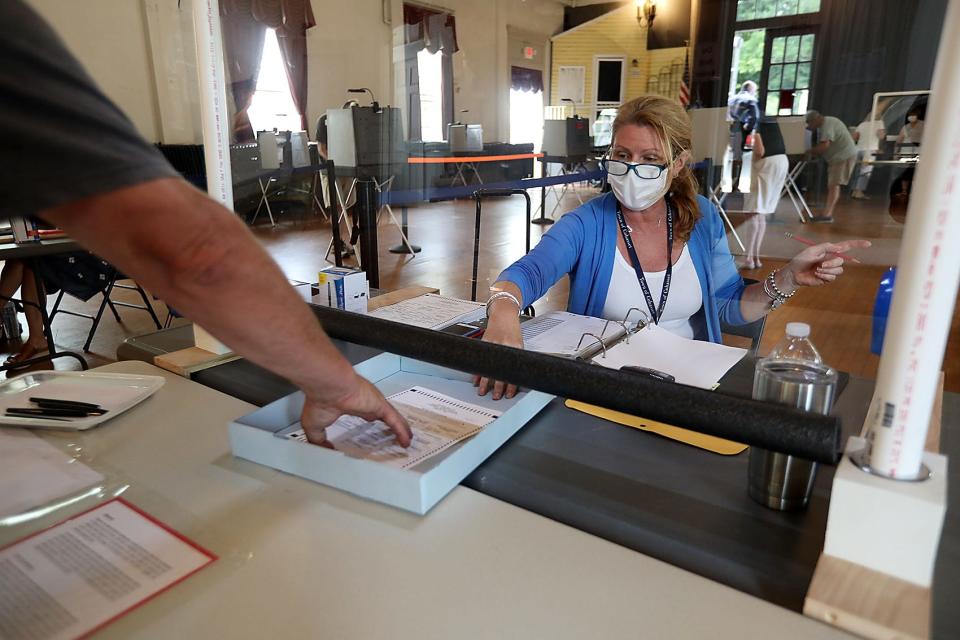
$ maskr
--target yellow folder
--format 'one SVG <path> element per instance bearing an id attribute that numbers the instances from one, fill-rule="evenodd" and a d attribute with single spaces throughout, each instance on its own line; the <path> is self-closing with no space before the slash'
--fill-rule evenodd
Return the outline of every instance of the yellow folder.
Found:
<path id="1" fill-rule="evenodd" d="M 567 399 L 565 403 L 567 407 L 610 421 L 649 432 L 722 455 L 736 455 L 747 449 L 747 445 L 681 428 L 640 417 L 634 416 L 589 404 Z"/>

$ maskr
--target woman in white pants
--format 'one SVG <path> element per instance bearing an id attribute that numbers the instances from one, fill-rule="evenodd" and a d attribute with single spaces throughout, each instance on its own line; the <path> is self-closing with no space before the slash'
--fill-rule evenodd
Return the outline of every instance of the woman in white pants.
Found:
<path id="1" fill-rule="evenodd" d="M 775 213 L 788 171 L 788 161 L 782 136 L 776 120 L 761 120 L 754 133 L 753 140 L 753 156 L 750 191 L 744 198 L 744 207 L 747 217 L 747 225 L 750 233 L 746 245 L 746 259 L 743 266 L 747 269 L 756 269 L 761 267 L 760 250 L 766 227 L 766 216 Z"/>

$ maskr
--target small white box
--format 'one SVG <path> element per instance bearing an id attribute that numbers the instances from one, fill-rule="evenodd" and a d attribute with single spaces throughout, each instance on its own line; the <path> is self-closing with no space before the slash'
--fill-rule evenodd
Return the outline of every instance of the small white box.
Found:
<path id="1" fill-rule="evenodd" d="M 312 285 L 309 283 L 301 283 L 299 284 L 294 284 L 293 288 L 297 293 L 305 302 L 310 303 L 313 301 Z"/>
<path id="2" fill-rule="evenodd" d="M 348 456 L 326 448 L 279 437 L 275 434 L 299 421 L 304 401 L 302 392 L 291 394 L 236 420 L 229 425 L 231 448 L 236 456 L 418 514 L 424 514 L 541 410 L 554 396 L 533 390 L 520 392 L 513 398 L 494 401 L 489 396 L 479 397 L 468 374 L 391 354 L 382 354 L 355 366 L 357 373 L 374 383 L 385 396 L 419 385 L 456 398 L 500 412 L 500 417 L 483 428 L 480 433 L 407 470 Z"/>
<path id="3" fill-rule="evenodd" d="M 331 305 L 330 287 L 328 282 L 327 284 L 322 286 L 316 283 L 311 285 L 310 294 L 311 296 L 309 302 L 315 305 L 330 307 Z M 334 308 L 336 305 L 336 298 L 334 294 L 333 300 L 334 302 Z"/>
<path id="4" fill-rule="evenodd" d="M 323 269 L 318 273 L 318 283 L 321 301 L 316 303 L 349 311 L 364 314 L 368 311 L 369 286 L 364 272 L 349 268 L 331 266 Z M 326 287 L 329 302 L 325 303 L 322 300 Z"/>
<path id="5" fill-rule="evenodd" d="M 920 482 L 887 479 L 860 470 L 849 460 L 849 454 L 864 448 L 865 440 L 854 437 L 849 440 L 845 454 L 838 466 L 832 489 L 824 549 L 824 553 L 922 586 L 930 586 L 946 508 L 947 459 L 943 455 L 924 453 L 923 462 L 930 468 L 931 478 Z"/>

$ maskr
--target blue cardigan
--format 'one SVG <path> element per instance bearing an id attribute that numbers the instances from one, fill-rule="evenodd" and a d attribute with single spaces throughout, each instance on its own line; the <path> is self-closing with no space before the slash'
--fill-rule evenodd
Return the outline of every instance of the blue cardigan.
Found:
<path id="1" fill-rule="evenodd" d="M 607 193 L 590 201 L 562 217 L 529 253 L 502 272 L 498 279 L 512 282 L 520 288 L 524 305 L 530 305 L 565 275 L 570 274 L 570 291 L 567 310 L 573 313 L 601 317 L 609 286 L 615 257 L 618 228 L 616 220 L 616 200 L 613 193 Z M 703 304 L 709 341 L 721 342 L 720 321 L 735 325 L 746 324 L 740 309 L 740 299 L 745 286 L 728 248 L 722 220 L 714 206 L 702 196 L 697 196 L 701 216 L 695 225 L 687 246 L 703 291 Z"/>

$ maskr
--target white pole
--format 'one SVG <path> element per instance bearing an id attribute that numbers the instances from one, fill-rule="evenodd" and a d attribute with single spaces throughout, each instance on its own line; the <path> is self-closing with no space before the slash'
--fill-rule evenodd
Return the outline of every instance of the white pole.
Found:
<path id="1" fill-rule="evenodd" d="M 197 64 L 200 95 L 202 126 L 208 194 L 229 209 L 233 209 L 232 177 L 230 161 L 228 111 L 226 100 L 224 64 L 219 9 L 219 0 L 193 0 L 193 18 L 196 37 Z"/>
<path id="2" fill-rule="evenodd" d="M 891 478 L 910 479 L 920 476 L 922 455 L 960 278 L 960 253 L 955 246 L 960 234 L 960 75 L 955 68 L 960 58 L 960 1 L 952 0 L 949 4 L 939 47 L 925 125 L 921 159 L 914 179 L 898 265 L 898 271 L 875 393 L 864 427 L 867 439 L 869 465 L 872 471 Z"/>
<path id="3" fill-rule="evenodd" d="M 193 18 L 196 44 L 198 77 L 200 90 L 201 118 L 208 194 L 229 209 L 233 209 L 232 174 L 230 160 L 228 113 L 226 99 L 222 36 L 219 11 L 219 0 L 193 0 Z M 228 353 L 229 349 L 198 325 L 194 324 L 194 338 L 196 346 L 210 352 L 220 354 Z"/>

